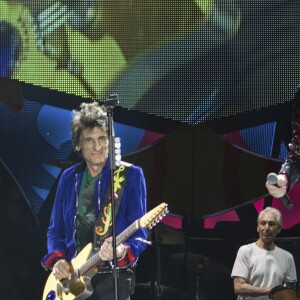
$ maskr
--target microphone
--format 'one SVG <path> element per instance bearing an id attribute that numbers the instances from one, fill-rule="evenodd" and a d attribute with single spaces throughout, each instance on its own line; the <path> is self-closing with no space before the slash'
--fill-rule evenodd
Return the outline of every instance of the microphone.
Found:
<path id="1" fill-rule="evenodd" d="M 117 94 L 113 94 L 109 96 L 108 97 L 104 103 L 104 106 L 108 108 L 112 108 L 118 104 L 119 104 L 119 98 Z"/>
<path id="2" fill-rule="evenodd" d="M 286 208 L 290 209 L 294 206 L 293 205 L 289 197 L 286 192 L 286 194 L 281 197 L 280 198 L 283 204 Z M 267 176 L 267 183 L 271 185 L 277 186 L 277 174 L 275 173 L 269 173 Z"/>

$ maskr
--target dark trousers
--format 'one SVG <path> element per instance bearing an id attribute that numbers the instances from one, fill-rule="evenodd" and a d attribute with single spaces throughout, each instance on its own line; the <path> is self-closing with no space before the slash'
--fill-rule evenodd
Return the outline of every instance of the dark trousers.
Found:
<path id="1" fill-rule="evenodd" d="M 106 273 L 102 274 L 98 273 L 92 279 L 93 292 L 92 296 L 86 300 L 115 300 L 114 278 L 112 273 Z M 130 296 L 133 294 L 135 286 L 135 276 L 133 270 L 119 270 L 118 284 L 118 300 L 130 300 Z"/>

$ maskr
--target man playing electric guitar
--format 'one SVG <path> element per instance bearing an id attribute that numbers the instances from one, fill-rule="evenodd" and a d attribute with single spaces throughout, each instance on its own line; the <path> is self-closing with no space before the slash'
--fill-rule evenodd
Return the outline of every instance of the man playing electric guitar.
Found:
<path id="1" fill-rule="evenodd" d="M 111 206 L 109 148 L 107 115 L 105 108 L 95 103 L 82 103 L 79 111 L 73 110 L 74 117 L 71 123 L 72 129 L 72 140 L 75 150 L 82 157 L 83 161 L 65 170 L 60 179 L 57 190 L 47 235 L 48 254 L 42 258 L 42 265 L 47 269 L 51 269 L 56 281 L 62 283 L 61 288 L 54 287 L 46 296 L 47 299 L 69 299 L 110 300 L 115 298 L 114 279 L 112 272 L 113 249 L 111 235 L 112 215 Z M 116 222 L 115 227 L 117 237 L 116 244 L 117 267 L 119 267 L 118 288 L 118 300 L 129 299 L 134 290 L 134 274 L 133 269 L 139 256 L 146 248 L 147 230 L 142 227 L 135 227 L 132 233 L 125 238 L 119 237 L 121 233 L 146 214 L 146 188 L 144 175 L 141 168 L 124 162 L 114 173 L 114 186 Z M 90 271 L 85 264 L 85 270 L 81 269 L 74 272 L 74 267 L 71 262 L 87 245 L 91 245 L 91 249 L 97 262 Z M 91 290 L 88 281 L 80 282 L 80 276 L 91 271 Z M 73 287 L 77 284 L 64 285 L 67 281 L 74 282 L 77 276 L 81 287 Z"/>

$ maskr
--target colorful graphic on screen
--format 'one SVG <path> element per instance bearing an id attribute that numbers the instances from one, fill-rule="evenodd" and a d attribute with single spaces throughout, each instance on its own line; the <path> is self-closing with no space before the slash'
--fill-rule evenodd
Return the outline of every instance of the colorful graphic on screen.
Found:
<path id="1" fill-rule="evenodd" d="M 36 86 L 40 86 L 92 99 L 105 99 L 110 93 L 118 93 L 122 107 L 133 109 L 193 124 L 291 100 L 295 88 L 299 82 L 299 0 L 282 1 L 266 0 L 214 0 L 157 1 L 149 0 L 123 1 L 77 0 L 22 0 L 16 1 L 0 0 L 1 44 L 0 50 L 1 74 Z"/>

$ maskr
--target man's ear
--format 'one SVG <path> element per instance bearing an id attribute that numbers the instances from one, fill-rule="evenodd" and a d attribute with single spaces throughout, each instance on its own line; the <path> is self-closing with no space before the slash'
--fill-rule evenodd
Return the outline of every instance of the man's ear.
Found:
<path id="1" fill-rule="evenodd" d="M 75 150 L 79 152 L 80 151 L 80 147 L 78 145 L 77 147 L 76 145 Z"/>

